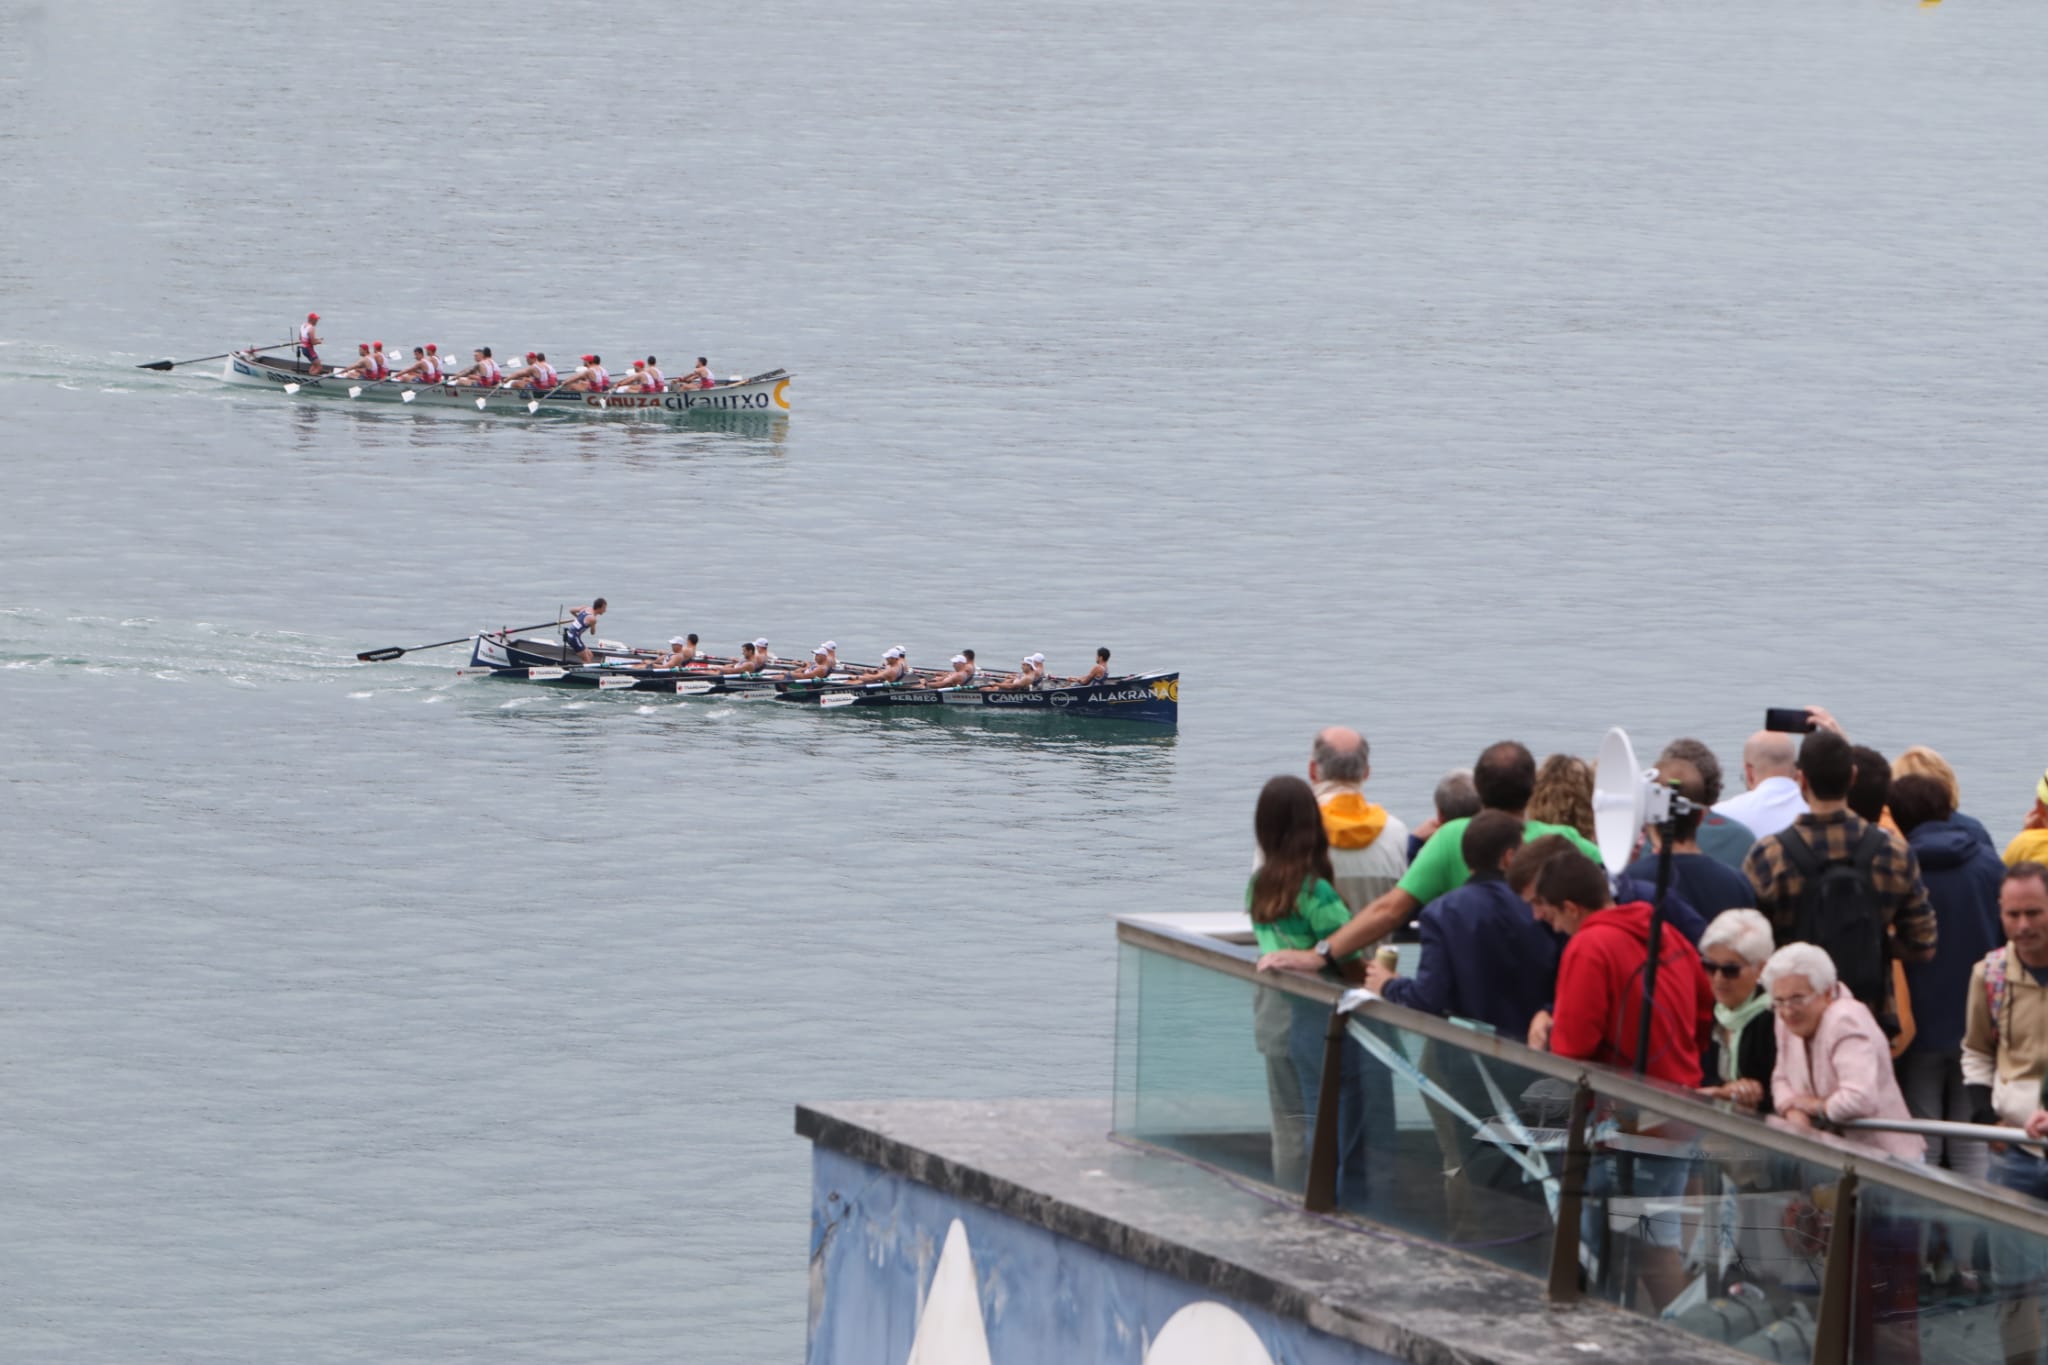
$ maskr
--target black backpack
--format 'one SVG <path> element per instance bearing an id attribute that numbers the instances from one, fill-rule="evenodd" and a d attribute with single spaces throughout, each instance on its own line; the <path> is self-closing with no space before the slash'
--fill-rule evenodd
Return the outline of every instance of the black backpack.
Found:
<path id="1" fill-rule="evenodd" d="M 1876 856 L 1886 845 L 1890 836 L 1879 826 L 1867 824 L 1848 860 L 1821 861 L 1818 851 L 1793 829 L 1786 830 L 1780 842 L 1788 863 L 1799 872 L 1804 883 L 1785 942 L 1807 942 L 1823 948 L 1833 960 L 1840 983 L 1869 1008 L 1891 1036 L 1899 1029 L 1892 1011 L 1886 918 L 1874 884 L 1873 869 Z"/>

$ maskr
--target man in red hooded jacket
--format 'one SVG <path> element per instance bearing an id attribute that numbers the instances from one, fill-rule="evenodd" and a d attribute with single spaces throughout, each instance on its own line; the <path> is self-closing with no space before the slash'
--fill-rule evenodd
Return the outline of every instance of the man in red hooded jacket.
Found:
<path id="1" fill-rule="evenodd" d="M 1559 965 L 1553 1018 L 1548 1025 L 1548 1049 L 1559 1056 L 1596 1061 L 1627 1070 L 1635 1069 L 1652 906 L 1645 901 L 1613 906 L 1605 871 L 1575 849 L 1561 852 L 1544 865 L 1531 890 L 1535 915 L 1568 938 Z M 1664 923 L 1648 1055 L 1643 1070 L 1647 1076 L 1691 1089 L 1699 1085 L 1701 1052 L 1712 1034 L 1714 997 L 1697 952 L 1675 926 Z M 1531 1045 L 1539 1045 L 1544 1022 L 1540 1016 L 1531 1033 Z"/>

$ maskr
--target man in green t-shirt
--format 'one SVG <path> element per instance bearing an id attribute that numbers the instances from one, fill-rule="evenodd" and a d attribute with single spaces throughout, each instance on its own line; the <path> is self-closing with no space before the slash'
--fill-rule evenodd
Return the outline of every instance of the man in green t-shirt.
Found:
<path id="1" fill-rule="evenodd" d="M 1470 819 L 1446 822 L 1424 845 L 1398 884 L 1359 911 L 1343 928 L 1310 950 L 1280 950 L 1263 955 L 1258 969 L 1315 971 L 1385 937 L 1434 899 L 1464 884 L 1471 877 L 1460 847 Z M 1483 807 L 1521 817 L 1535 787 L 1536 763 L 1530 751 L 1517 741 L 1503 741 L 1487 747 L 1474 766 L 1473 781 Z M 1565 836 L 1596 862 L 1601 861 L 1597 847 L 1575 830 L 1538 821 L 1525 821 L 1525 841 L 1553 834 Z"/>

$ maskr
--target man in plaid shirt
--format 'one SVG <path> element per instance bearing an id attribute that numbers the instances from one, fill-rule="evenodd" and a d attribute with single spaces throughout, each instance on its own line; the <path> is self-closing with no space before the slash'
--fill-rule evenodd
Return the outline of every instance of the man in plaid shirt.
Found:
<path id="1" fill-rule="evenodd" d="M 1830 863 L 1853 863 L 1869 829 L 1881 836 L 1870 855 L 1868 879 L 1890 938 L 1888 957 L 1919 963 L 1933 959 L 1938 925 L 1913 852 L 1904 841 L 1849 811 L 1846 799 L 1856 771 L 1849 741 L 1835 730 L 1821 729 L 1806 735 L 1798 759 L 1798 782 L 1810 809 L 1782 832 L 1759 839 L 1742 866 L 1757 893 L 1756 906 L 1771 921 L 1778 946 L 1797 940 L 1798 908 L 1807 880 L 1785 849 L 1788 840 L 1800 840 L 1824 869 Z M 1885 1010 L 1873 1010 L 1883 1018 L 1892 1004 L 1887 970 Z"/>

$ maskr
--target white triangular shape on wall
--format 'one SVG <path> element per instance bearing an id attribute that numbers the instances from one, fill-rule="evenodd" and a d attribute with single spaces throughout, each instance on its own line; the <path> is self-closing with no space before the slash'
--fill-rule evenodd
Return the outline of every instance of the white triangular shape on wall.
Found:
<path id="1" fill-rule="evenodd" d="M 906 1365 L 991 1365 L 975 1270 L 965 1227 L 957 1217 L 951 1223 L 921 1315 Z"/>
<path id="2" fill-rule="evenodd" d="M 1222 1304 L 1204 1301 L 1186 1305 L 1166 1321 L 1146 1354 L 1146 1365 L 1273 1365 L 1273 1359 L 1251 1326 L 1237 1312 Z"/>

